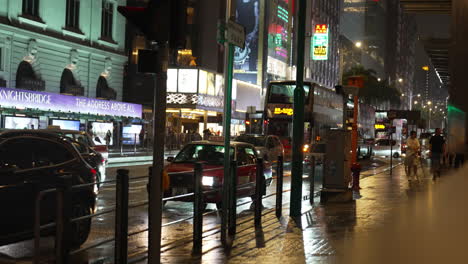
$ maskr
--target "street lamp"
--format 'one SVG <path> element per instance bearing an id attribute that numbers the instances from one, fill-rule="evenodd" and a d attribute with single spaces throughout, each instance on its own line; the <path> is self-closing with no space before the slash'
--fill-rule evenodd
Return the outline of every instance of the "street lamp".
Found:
<path id="1" fill-rule="evenodd" d="M 427 104 L 430 105 L 433 103 L 430 101 L 428 101 Z"/>
<path id="2" fill-rule="evenodd" d="M 405 95 L 403 92 L 401 96 L 404 97 Z"/>
<path id="3" fill-rule="evenodd" d="M 377 78 L 377 81 L 380 82 L 381 80 L 381 78 Z"/>
<path id="4" fill-rule="evenodd" d="M 421 97 L 421 94 L 416 95 L 419 97 Z"/>
<path id="5" fill-rule="evenodd" d="M 355 45 L 357 48 L 361 48 L 362 46 L 362 42 L 361 41 L 357 41 L 355 44 Z"/>
<path id="6" fill-rule="evenodd" d="M 404 79 L 400 78 L 399 77 L 398 82 L 402 83 L 400 82 L 403 82 L 403 80 Z"/>
<path id="7" fill-rule="evenodd" d="M 414 101 L 414 104 L 418 104 L 418 101 Z"/>

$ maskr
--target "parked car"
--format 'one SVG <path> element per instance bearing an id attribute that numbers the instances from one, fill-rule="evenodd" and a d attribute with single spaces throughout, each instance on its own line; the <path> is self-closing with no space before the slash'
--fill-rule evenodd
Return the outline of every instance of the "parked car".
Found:
<path id="1" fill-rule="evenodd" d="M 399 158 L 401 155 L 401 147 L 399 143 L 398 145 L 396 140 L 391 140 L 392 144 L 391 146 L 390 144 L 390 140 L 388 139 L 378 139 L 375 143 L 375 144 L 372 151 L 373 151 L 374 156 L 379 156 L 390 157 L 391 154 L 394 158 Z"/>
<path id="2" fill-rule="evenodd" d="M 76 141 L 71 138 L 69 138 L 71 143 L 75 145 L 76 148 L 87 163 L 96 170 L 97 174 L 96 173 L 98 184 L 99 182 L 98 187 L 101 187 L 101 182 L 105 181 L 106 175 L 105 160 L 100 153 L 96 151 L 87 145 L 82 142 Z"/>
<path id="3" fill-rule="evenodd" d="M 84 131 L 68 130 L 60 129 L 60 127 L 54 126 L 49 126 L 47 130 L 58 134 L 72 138 L 77 141 L 85 144 L 97 152 L 101 154 L 104 159 L 104 163 L 107 164 L 109 155 L 108 149 L 107 145 L 103 142 L 99 143 L 101 140 L 97 137 L 93 139 L 88 133 Z"/>
<path id="4" fill-rule="evenodd" d="M 258 157 L 260 157 L 270 162 L 277 162 L 278 156 L 284 156 L 284 149 L 282 144 L 280 140 L 277 136 L 271 135 L 242 135 L 235 138 L 235 141 L 243 142 L 248 143 L 254 145 Z"/>
<path id="5" fill-rule="evenodd" d="M 85 161 L 76 148 L 69 140 L 61 136 L 44 131 L 32 130 L 9 130 L 0 132 L 0 204 L 3 215 L 0 221 L 0 246 L 33 238 L 33 226 L 35 215 L 35 205 L 37 196 L 40 191 L 57 187 L 60 176 L 71 175 L 73 185 L 91 183 L 96 183 L 96 171 Z M 72 211 L 73 218 L 89 215 L 94 211 L 97 189 L 95 184 L 87 187 L 74 190 L 71 195 Z M 87 240 L 91 226 L 91 219 L 86 219 L 72 224 L 70 238 L 73 247 L 78 247 Z M 41 203 L 41 225 L 55 222 L 56 208 L 56 193 L 52 192 L 44 196 Z M 44 235 L 54 235 L 54 228 L 44 230 Z"/>
<path id="6" fill-rule="evenodd" d="M 204 203 L 215 203 L 218 209 L 221 209 L 222 194 L 221 189 L 224 178 L 224 147 L 223 142 L 209 141 L 200 141 L 187 144 L 175 157 L 169 157 L 167 161 L 172 162 L 164 169 L 169 173 L 170 181 L 170 187 L 165 193 L 165 197 L 181 195 L 187 193 L 193 192 L 194 183 L 193 180 L 193 171 L 195 162 L 200 162 L 204 164 L 204 169 L 202 181 L 204 191 L 217 190 L 204 195 Z M 238 186 L 243 185 L 245 186 L 237 190 L 237 197 L 252 197 L 255 193 L 256 165 L 258 155 L 255 150 L 253 145 L 242 142 L 231 142 L 230 154 L 232 159 L 237 161 L 237 182 Z M 263 189 L 265 195 L 267 186 L 271 185 L 272 177 L 272 171 L 270 163 L 265 161 L 263 176 L 265 177 Z M 194 197 L 185 197 L 177 199 L 177 201 L 192 201 Z"/>

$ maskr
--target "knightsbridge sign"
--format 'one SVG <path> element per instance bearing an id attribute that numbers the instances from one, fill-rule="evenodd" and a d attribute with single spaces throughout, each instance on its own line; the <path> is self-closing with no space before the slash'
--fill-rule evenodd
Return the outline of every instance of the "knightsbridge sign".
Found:
<path id="1" fill-rule="evenodd" d="M 28 108 L 44 110 L 46 111 L 84 113 L 117 116 L 124 116 L 141 118 L 142 114 L 142 106 L 137 104 L 133 104 L 121 102 L 96 99 L 84 97 L 79 97 L 43 92 L 6 88 L 0 87 L 0 106 L 8 108 Z"/>

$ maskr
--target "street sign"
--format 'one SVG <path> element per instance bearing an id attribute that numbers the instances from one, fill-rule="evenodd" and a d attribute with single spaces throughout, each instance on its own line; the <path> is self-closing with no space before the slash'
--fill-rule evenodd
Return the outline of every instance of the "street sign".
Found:
<path id="1" fill-rule="evenodd" d="M 322 25 L 316 25 L 315 28 L 314 34 L 312 40 L 312 59 L 315 60 L 327 60 L 328 58 L 328 46 L 329 42 L 328 25 L 324 24 L 320 24 Z"/>
<path id="2" fill-rule="evenodd" d="M 235 22 L 231 20 L 229 20 L 227 26 L 227 36 L 226 40 L 227 42 L 239 47 L 242 49 L 246 48 L 245 47 L 245 27 L 242 25 Z"/>

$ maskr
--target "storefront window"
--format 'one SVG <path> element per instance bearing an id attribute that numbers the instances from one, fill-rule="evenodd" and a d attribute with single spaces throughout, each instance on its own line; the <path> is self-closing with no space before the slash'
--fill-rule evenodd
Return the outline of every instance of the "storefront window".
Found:
<path id="1" fill-rule="evenodd" d="M 216 95 L 215 92 L 215 74 L 211 73 L 208 73 L 207 78 L 207 94 L 210 95 Z"/>
<path id="2" fill-rule="evenodd" d="M 200 69 L 199 74 L 199 93 L 202 94 L 207 94 L 207 72 L 205 71 L 201 71 Z"/>
<path id="3" fill-rule="evenodd" d="M 194 69 L 179 69 L 178 88 L 178 92 L 183 93 L 197 93 L 197 87 L 198 79 L 197 81 L 198 70 Z"/>
<path id="4" fill-rule="evenodd" d="M 168 69 L 167 74 L 167 92 L 177 92 L 177 69 Z"/>
<path id="5" fill-rule="evenodd" d="M 216 75 L 216 84 L 215 95 L 218 96 L 223 96 L 224 92 L 224 83 L 223 76 L 221 75 Z"/>

